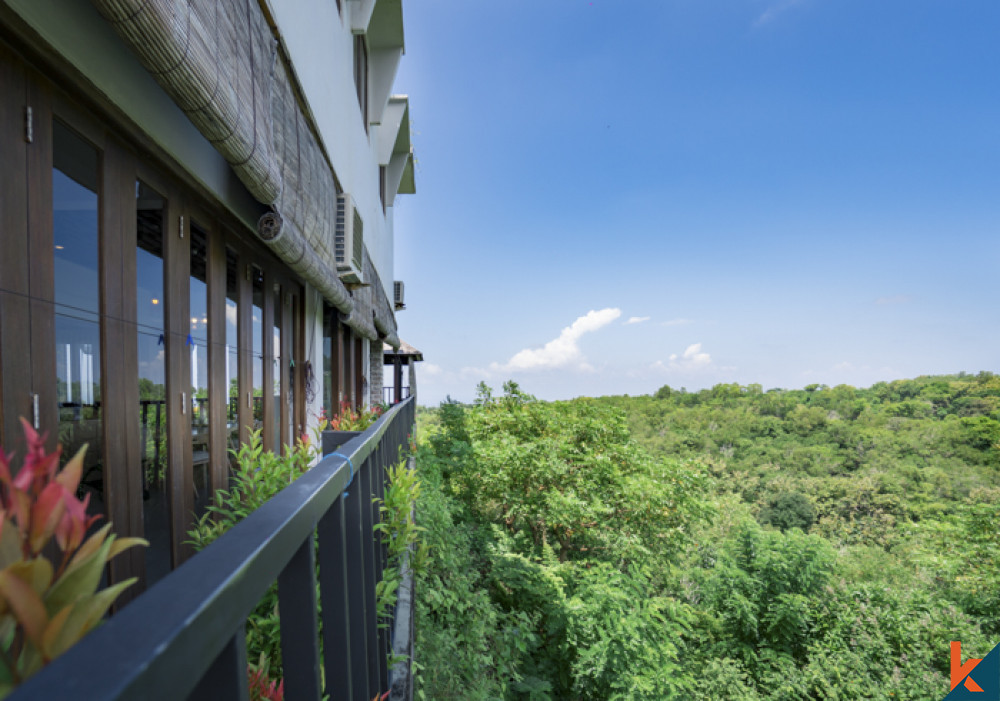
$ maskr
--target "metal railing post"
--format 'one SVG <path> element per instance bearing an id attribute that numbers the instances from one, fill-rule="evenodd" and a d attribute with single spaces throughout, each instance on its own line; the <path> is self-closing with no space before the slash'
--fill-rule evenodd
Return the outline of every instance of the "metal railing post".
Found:
<path id="1" fill-rule="evenodd" d="M 320 519 L 318 526 L 320 585 L 322 608 L 324 649 L 323 658 L 327 693 L 331 699 L 352 699 L 351 640 L 351 630 L 348 612 L 348 570 L 346 552 L 344 516 L 344 498 L 338 498 L 324 517 Z"/>
<path id="2" fill-rule="evenodd" d="M 316 590 L 316 575 L 314 539 L 310 536 L 299 547 L 295 554 L 278 577 L 278 592 L 280 619 L 280 638 L 285 686 L 290 698 L 320 700 L 321 692 Z"/>

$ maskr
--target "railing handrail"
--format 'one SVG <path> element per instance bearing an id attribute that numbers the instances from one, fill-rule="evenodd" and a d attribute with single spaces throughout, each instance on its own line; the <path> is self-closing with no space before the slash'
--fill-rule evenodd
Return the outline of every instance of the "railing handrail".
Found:
<path id="1" fill-rule="evenodd" d="M 342 495 L 352 473 L 347 459 L 333 455 L 326 457 L 273 498 L 158 583 L 17 689 L 10 699 L 53 699 L 57 698 L 174 700 L 187 698 L 245 622 L 249 614 L 299 549 L 312 536 L 318 521 Z M 338 452 L 350 457 L 356 474 L 395 420 L 409 406 L 410 399 L 393 407 L 367 430 L 342 446 Z"/>

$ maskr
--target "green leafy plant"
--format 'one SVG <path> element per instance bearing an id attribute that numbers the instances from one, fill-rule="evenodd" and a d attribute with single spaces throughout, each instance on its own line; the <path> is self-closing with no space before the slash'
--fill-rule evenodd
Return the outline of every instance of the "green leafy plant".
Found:
<path id="1" fill-rule="evenodd" d="M 99 516 L 87 516 L 89 494 L 81 500 L 76 496 L 82 474 L 86 444 L 60 471 L 61 448 L 47 453 L 43 438 L 22 418 L 27 450 L 21 469 L 13 476 L 9 457 L 0 449 L 0 520 L 0 693 L 1 698 L 74 644 L 96 626 L 121 592 L 136 581 L 134 577 L 99 591 L 101 574 L 107 561 L 134 545 L 149 545 L 143 538 L 115 538 L 110 523 L 87 537 L 87 532 Z M 57 550 L 61 555 L 56 564 L 46 555 Z"/>
<path id="2" fill-rule="evenodd" d="M 309 468 L 317 454 L 315 446 L 306 436 L 300 437 L 295 446 L 283 456 L 264 450 L 260 430 L 250 432 L 249 441 L 231 452 L 235 464 L 229 489 L 216 491 L 213 503 L 196 522 L 188 534 L 190 543 L 198 550 L 202 550 L 281 491 Z M 249 671 L 251 675 L 263 668 L 267 679 L 280 679 L 282 673 L 277 584 L 271 586 L 247 620 L 247 643 L 248 657 L 262 659 L 256 668 Z"/>
<path id="3" fill-rule="evenodd" d="M 397 599 L 398 590 L 406 567 L 417 572 L 426 558 L 426 550 L 413 549 L 417 544 L 421 528 L 415 524 L 414 509 L 420 493 L 420 481 L 415 469 L 409 469 L 408 460 L 404 459 L 387 468 L 388 483 L 385 490 L 385 499 L 374 499 L 381 515 L 380 522 L 373 525 L 387 549 L 387 565 L 383 571 L 383 579 L 376 585 L 376 609 L 381 625 L 385 626 Z"/>

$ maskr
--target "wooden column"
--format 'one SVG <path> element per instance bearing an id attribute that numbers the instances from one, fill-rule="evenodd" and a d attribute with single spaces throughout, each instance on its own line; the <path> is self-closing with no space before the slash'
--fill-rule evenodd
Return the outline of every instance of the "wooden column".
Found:
<path id="1" fill-rule="evenodd" d="M 250 429 L 253 421 L 252 400 L 252 364 L 253 356 L 252 333 L 252 271 L 250 263 L 245 254 L 239 249 L 237 266 L 239 287 L 238 310 L 238 348 L 239 366 L 238 370 L 239 386 L 238 411 L 239 417 L 239 440 L 242 445 L 248 442 Z"/>
<path id="2" fill-rule="evenodd" d="M 394 389 L 395 403 L 399 403 L 403 400 L 402 393 L 402 364 L 401 357 L 397 354 L 393 357 L 394 369 Z"/>
<path id="3" fill-rule="evenodd" d="M 345 331 L 345 354 L 347 361 L 345 365 L 344 383 L 345 389 L 345 398 L 352 409 L 357 409 L 355 378 L 355 365 L 357 361 L 355 354 L 354 333 L 349 327 Z"/>
<path id="4" fill-rule="evenodd" d="M 59 421 L 55 355 L 53 205 L 52 178 L 53 158 L 51 93 L 41 76 L 32 70 L 28 70 L 27 103 L 33 110 L 33 142 L 29 145 L 27 159 L 29 266 L 29 289 L 31 312 L 31 377 L 32 391 L 38 398 L 38 421 L 40 428 L 48 433 L 47 449 L 55 449 Z"/>
<path id="5" fill-rule="evenodd" d="M 28 236 L 27 145 L 25 137 L 26 82 L 24 67 L 0 44 L 0 138 L 0 249 L 3 253 L 0 257 L 0 439 L 0 443 L 7 452 L 15 451 L 23 455 L 24 443 L 18 417 L 32 417 L 30 333 L 30 309 L 27 297 L 29 284 L 28 257 Z"/>
<path id="6" fill-rule="evenodd" d="M 180 218 L 185 211 L 179 206 L 177 190 L 171 189 L 168 196 L 164 234 L 164 272 L 166 362 L 167 452 L 168 456 L 167 481 L 168 510 L 171 536 L 171 565 L 175 568 L 194 552 L 190 546 L 184 544 L 192 524 L 193 490 L 191 469 L 192 453 L 190 411 L 191 376 L 189 347 L 186 342 L 190 327 L 189 281 L 190 275 L 190 252 L 189 217 Z"/>
<path id="7" fill-rule="evenodd" d="M 364 375 L 364 363 L 363 340 L 360 336 L 354 339 L 354 366 L 355 410 L 359 409 L 364 403 L 364 392 L 363 392 L 365 380 Z"/>
<path id="8" fill-rule="evenodd" d="M 125 148 L 112 139 L 108 139 L 102 163 L 102 200 L 100 229 L 101 267 L 101 331 L 102 417 L 104 424 L 104 500 L 108 510 L 107 516 L 118 536 L 144 536 L 143 514 L 142 441 L 140 421 L 136 327 L 136 255 L 135 160 Z M 145 586 L 145 558 L 141 548 L 130 548 L 110 562 L 110 579 L 113 584 L 135 575 L 140 578 L 140 585 L 125 589 L 116 606 L 121 607 L 139 595 Z"/>
<path id="9" fill-rule="evenodd" d="M 331 317 L 332 334 L 331 341 L 331 396 L 326 398 L 329 419 L 339 414 L 343 390 L 343 368 L 344 364 L 343 343 L 343 326 L 339 319 L 339 311 L 332 306 L 329 310 Z"/>
<path id="10" fill-rule="evenodd" d="M 209 231 L 208 242 L 208 331 L 209 335 L 208 352 L 210 474 L 212 491 L 228 487 L 228 473 L 227 444 L 228 438 L 227 415 L 229 396 L 226 374 L 226 296 L 227 278 L 225 241 L 221 231 L 216 229 Z"/>

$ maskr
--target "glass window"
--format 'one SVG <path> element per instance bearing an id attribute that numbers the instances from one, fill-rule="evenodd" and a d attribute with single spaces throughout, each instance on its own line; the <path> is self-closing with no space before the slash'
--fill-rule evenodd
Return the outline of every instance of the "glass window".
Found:
<path id="1" fill-rule="evenodd" d="M 254 265 L 251 270 L 252 286 L 252 373 L 253 392 L 252 397 L 253 421 L 252 430 L 262 430 L 262 436 L 267 435 L 263 430 L 264 426 L 263 397 L 264 329 L 264 309 L 265 299 L 264 276 L 263 271 Z"/>
<path id="2" fill-rule="evenodd" d="M 281 288 L 280 284 L 274 284 L 272 297 L 273 305 L 272 356 L 272 393 L 274 401 L 272 405 L 274 414 L 273 429 L 273 449 L 276 454 L 281 452 L 282 439 L 281 430 L 283 424 L 281 414 L 283 404 L 281 395 L 282 381 L 282 303 Z"/>
<path id="3" fill-rule="evenodd" d="M 228 450 L 236 450 L 239 445 L 239 402 L 240 394 L 238 370 L 239 366 L 238 339 L 238 306 L 239 290 L 238 257 L 234 250 L 226 248 L 226 385 L 228 389 L 227 420 Z"/>
<path id="4" fill-rule="evenodd" d="M 168 514 L 166 474 L 167 454 L 165 363 L 166 339 L 164 323 L 164 227 L 165 201 L 162 195 L 141 181 L 136 182 L 137 236 L 136 265 L 137 340 L 139 379 L 139 405 L 141 428 L 141 458 L 144 535 L 151 545 L 144 549 L 147 580 L 150 585 L 170 572 L 170 536 Z"/>
<path id="5" fill-rule="evenodd" d="M 190 324 L 187 342 L 190 354 L 191 386 L 189 394 L 192 444 L 192 462 L 195 512 L 199 517 L 209 504 L 210 490 L 209 394 L 208 385 L 208 319 L 207 252 L 208 234 L 193 221 L 190 227 L 190 285 L 189 294 Z"/>
<path id="6" fill-rule="evenodd" d="M 102 437 L 98 253 L 99 249 L 99 205 L 98 198 L 99 152 L 59 122 L 53 122 L 53 219 L 55 299 L 54 313 L 58 414 L 58 440 L 63 445 L 62 462 L 72 458 L 83 444 L 88 444 L 80 487 L 83 496 L 90 495 L 90 513 L 107 515 L 104 500 L 104 475 L 102 455 Z"/>

